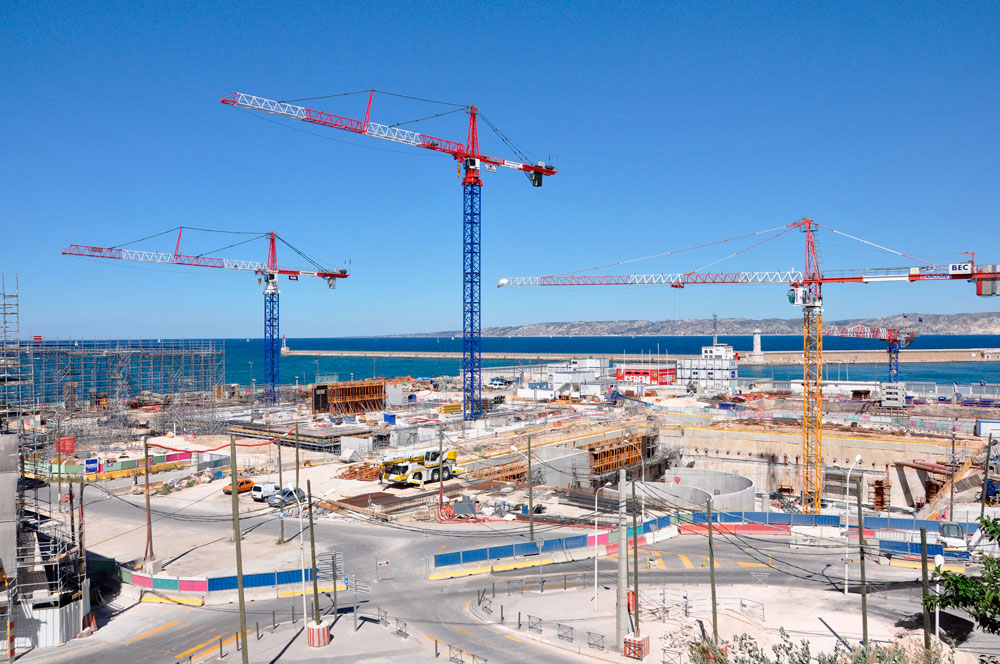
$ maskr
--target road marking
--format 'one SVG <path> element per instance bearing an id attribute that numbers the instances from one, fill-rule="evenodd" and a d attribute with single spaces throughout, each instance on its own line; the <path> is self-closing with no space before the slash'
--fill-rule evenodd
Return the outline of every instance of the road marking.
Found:
<path id="1" fill-rule="evenodd" d="M 179 636 L 182 638 L 190 635 L 204 628 L 204 626 L 198 626 Z"/>
<path id="2" fill-rule="evenodd" d="M 906 567 L 916 569 L 922 569 L 922 563 L 902 560 L 890 560 L 889 566 Z M 940 568 L 944 571 L 953 572 L 959 574 L 965 574 L 966 572 L 964 567 L 952 565 L 945 565 Z"/>
<path id="3" fill-rule="evenodd" d="M 737 564 L 742 567 L 768 567 L 768 565 L 764 563 L 752 562 L 738 561 Z"/>
<path id="4" fill-rule="evenodd" d="M 687 555 L 678 553 L 677 556 L 683 564 L 685 568 L 693 570 L 694 566 L 690 560 Z"/>
<path id="5" fill-rule="evenodd" d="M 199 652 L 192 655 L 192 660 L 199 659 L 202 657 L 206 656 L 218 646 L 218 640 L 213 640 L 210 645 Z M 228 645 L 234 642 L 239 636 L 239 631 L 221 642 L 222 646 Z M 245 635 L 249 635 L 253 630 L 248 628 Z M 178 660 L 181 658 L 187 653 L 183 653 L 177 656 Z"/>
<path id="6" fill-rule="evenodd" d="M 511 635 L 504 635 L 505 637 L 506 638 L 519 643 L 521 642 L 521 640 Z"/>
<path id="7" fill-rule="evenodd" d="M 193 647 L 177 655 L 175 659 L 181 659 L 188 655 L 204 648 L 210 644 L 216 644 L 221 635 L 214 637 L 203 643 Z M 213 629 L 209 631 L 215 631 Z"/>
<path id="8" fill-rule="evenodd" d="M 490 645 L 495 645 L 488 639 L 484 639 L 484 643 Z"/>
<path id="9" fill-rule="evenodd" d="M 176 625 L 179 624 L 179 621 L 173 621 L 160 626 L 145 633 L 135 637 L 130 640 L 125 642 L 125 646 L 146 638 Z"/>
<path id="10" fill-rule="evenodd" d="M 439 640 L 434 637 L 430 635 L 426 635 L 426 639 L 427 638 L 433 641 L 437 642 Z"/>
<path id="11" fill-rule="evenodd" d="M 660 569 L 666 569 L 666 565 L 659 552 L 656 552 L 656 560 Z"/>
<path id="12" fill-rule="evenodd" d="M 439 551 L 440 551 L 444 549 L 448 546 L 448 544 L 444 544 L 439 547 Z"/>
<path id="13" fill-rule="evenodd" d="M 475 635 L 461 628 L 462 627 L 455 626 L 454 629 L 466 635 L 471 636 L 475 636 Z"/>

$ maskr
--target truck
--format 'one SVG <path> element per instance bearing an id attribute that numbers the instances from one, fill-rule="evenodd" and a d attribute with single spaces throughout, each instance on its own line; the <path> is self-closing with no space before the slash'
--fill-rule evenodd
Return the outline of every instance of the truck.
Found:
<path id="1" fill-rule="evenodd" d="M 390 484 L 420 486 L 427 482 L 434 482 L 440 479 L 447 480 L 462 471 L 456 467 L 457 453 L 455 449 L 447 447 L 443 449 L 443 459 L 439 462 L 439 455 L 442 451 L 437 447 L 430 447 L 421 449 L 411 450 L 391 455 L 383 456 L 380 461 L 380 469 L 382 477 Z"/>

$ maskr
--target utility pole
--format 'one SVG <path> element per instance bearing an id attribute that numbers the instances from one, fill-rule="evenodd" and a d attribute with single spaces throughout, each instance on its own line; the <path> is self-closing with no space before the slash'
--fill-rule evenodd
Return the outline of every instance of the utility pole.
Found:
<path id="1" fill-rule="evenodd" d="M 443 474 L 439 475 L 439 494 L 438 517 L 438 523 L 441 523 L 443 512 L 443 503 L 444 491 Z M 443 472 L 442 463 L 443 465 L 443 440 L 444 436 L 443 431 L 440 427 L 438 432 L 439 450 L 439 454 L 438 458 L 439 462 L 439 469 Z"/>
<path id="2" fill-rule="evenodd" d="M 151 524 L 150 501 L 149 476 L 149 462 L 148 435 L 143 435 L 144 457 L 145 496 L 147 536 L 147 554 L 146 561 L 150 562 L 155 560 Z"/>
<path id="3" fill-rule="evenodd" d="M 241 533 L 239 521 L 239 494 L 237 488 L 238 484 L 235 437 L 230 433 L 231 474 L 233 522 L 237 570 L 238 595 L 240 618 L 240 630 L 238 638 L 242 644 L 241 652 L 243 664 L 249 664 L 248 643 L 245 637 L 247 633 L 243 571 L 241 549 Z"/>
<path id="4" fill-rule="evenodd" d="M 318 595 L 318 587 L 315 540 L 315 535 L 313 517 L 313 503 L 311 493 L 311 480 L 307 480 L 307 490 L 308 512 L 310 535 L 311 557 L 311 573 L 313 584 L 313 599 L 314 619 L 316 624 L 320 625 L 320 615 Z M 335 574 L 333 580 L 335 587 L 337 580 Z"/>
<path id="5" fill-rule="evenodd" d="M 861 586 L 860 586 L 862 609 L 863 645 L 863 649 L 867 654 L 868 646 L 868 627 L 867 604 L 867 595 L 865 553 L 864 520 L 862 506 L 862 499 L 861 494 L 862 484 L 860 479 L 856 482 L 857 496 L 858 522 L 859 553 L 860 571 Z"/>
<path id="6" fill-rule="evenodd" d="M 627 534 L 625 523 L 625 511 L 626 507 L 625 494 L 626 472 L 624 466 L 619 470 L 618 493 L 619 498 L 618 513 L 618 568 L 617 591 L 615 650 L 619 648 L 623 642 L 627 620 L 627 583 L 628 579 Z"/>
<path id="7" fill-rule="evenodd" d="M 951 436 L 951 443 L 950 466 L 951 471 L 950 488 L 949 508 L 948 517 L 951 520 L 955 520 L 954 511 L 954 490 L 956 478 L 955 436 L 954 431 Z"/>
<path id="8" fill-rule="evenodd" d="M 81 473 L 79 499 L 79 547 L 81 558 L 81 563 L 82 567 L 81 576 L 83 579 L 87 579 L 86 572 L 86 552 L 84 538 L 84 477 Z"/>
<path id="9" fill-rule="evenodd" d="M 529 534 L 530 541 L 535 542 L 534 530 L 533 489 L 532 464 L 531 445 L 531 436 L 527 436 L 527 467 L 528 489 Z"/>
<path id="10" fill-rule="evenodd" d="M 991 462 L 993 435 L 989 434 L 984 470 L 983 485 L 981 495 L 981 506 L 980 519 L 984 518 L 985 514 L 985 509 L 987 498 L 987 493 L 989 486 L 989 479 Z"/>
<path id="11" fill-rule="evenodd" d="M 280 493 L 284 488 L 282 468 L 281 447 L 282 449 L 282 440 L 280 437 L 277 442 L 278 448 L 278 467 L 279 483 L 278 492 Z M 278 544 L 282 544 L 285 542 L 284 529 L 284 518 L 279 518 L 279 533 Z"/>
<path id="12" fill-rule="evenodd" d="M 299 425 L 297 422 L 295 425 L 296 451 L 296 485 L 295 483 L 296 488 L 300 488 L 300 454 L 299 431 Z"/>
<path id="13" fill-rule="evenodd" d="M 635 487 L 635 480 L 633 476 L 632 487 L 632 499 L 633 503 L 632 507 L 633 533 L 633 600 L 634 622 L 634 633 L 636 637 L 640 637 L 639 612 L 639 577 L 638 554 L 638 538 L 637 509 Z"/>
<path id="14" fill-rule="evenodd" d="M 931 622 L 930 613 L 926 604 L 929 593 L 927 550 L 927 534 L 926 527 L 921 527 L 920 531 L 921 543 L 922 595 L 923 631 L 924 642 L 925 658 L 930 661 L 931 637 Z"/>
<path id="15" fill-rule="evenodd" d="M 712 607 L 712 617 L 713 643 L 718 645 L 717 595 L 715 575 L 715 568 L 714 547 L 712 517 L 711 498 L 710 496 L 706 503 L 706 509 L 708 525 L 708 537 L 709 559 L 711 591 Z"/>

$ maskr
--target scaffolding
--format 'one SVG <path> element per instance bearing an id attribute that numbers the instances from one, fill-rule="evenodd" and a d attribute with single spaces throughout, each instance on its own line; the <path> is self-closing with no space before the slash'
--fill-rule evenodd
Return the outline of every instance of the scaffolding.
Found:
<path id="1" fill-rule="evenodd" d="M 212 396 L 224 382 L 225 356 L 222 342 L 211 340 L 183 339 L 151 340 L 67 340 L 35 338 L 25 344 L 24 352 L 32 370 L 34 397 L 39 408 L 71 412 L 83 410 L 121 410 L 131 401 L 155 402 L 164 395 L 183 393 L 207 393 Z"/>
<path id="2" fill-rule="evenodd" d="M 600 479 L 613 473 L 621 468 L 639 464 L 641 459 L 643 465 L 647 463 L 656 455 L 657 447 L 657 435 L 650 433 L 623 434 L 615 438 L 608 439 L 586 446 L 590 453 L 591 473 L 594 478 Z"/>
<path id="3" fill-rule="evenodd" d="M 517 461 L 503 463 L 495 465 L 488 465 L 477 468 L 470 473 L 470 477 L 477 479 L 489 479 L 507 482 L 520 482 L 525 481 L 527 474 L 527 463 L 521 459 Z"/>
<path id="4" fill-rule="evenodd" d="M 354 415 L 383 410 L 385 402 L 385 380 L 367 379 L 356 381 L 347 381 L 314 385 L 311 391 L 312 408 L 314 413 L 327 413 L 337 416 Z"/>

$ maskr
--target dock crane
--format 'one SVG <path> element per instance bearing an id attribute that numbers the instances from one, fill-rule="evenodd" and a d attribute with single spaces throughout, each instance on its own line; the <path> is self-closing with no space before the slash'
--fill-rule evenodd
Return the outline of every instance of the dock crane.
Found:
<path id="1" fill-rule="evenodd" d="M 280 398 L 279 291 L 277 281 L 279 275 L 286 275 L 289 280 L 296 281 L 303 276 L 319 277 L 325 279 L 330 290 L 335 288 L 337 280 L 348 277 L 350 273 L 345 269 L 332 270 L 323 268 L 273 232 L 263 234 L 257 237 L 265 237 L 269 240 L 267 262 L 221 258 L 201 255 L 193 256 L 180 253 L 180 244 L 183 227 L 179 227 L 174 253 L 127 249 L 119 247 L 101 247 L 72 244 L 62 251 L 62 255 L 193 266 L 255 272 L 258 276 L 258 285 L 264 285 L 265 392 L 263 401 L 267 405 L 279 404 Z M 279 268 L 277 262 L 276 240 L 280 240 L 315 265 L 317 271 Z"/>
<path id="2" fill-rule="evenodd" d="M 880 268 L 823 274 L 820 269 L 815 239 L 816 227 L 821 225 L 811 219 L 804 218 L 782 227 L 776 237 L 793 229 L 805 234 L 805 267 L 804 271 L 714 272 L 694 272 L 675 274 L 567 275 L 502 278 L 497 287 L 664 285 L 679 288 L 696 284 L 761 284 L 784 283 L 791 287 L 788 293 L 789 302 L 803 308 L 803 397 L 802 442 L 803 473 L 802 510 L 808 514 L 819 514 L 821 506 L 822 482 L 822 431 L 823 325 L 822 284 L 852 283 L 911 282 L 945 280 L 961 280 L 975 282 L 977 296 L 1000 296 L 1000 265 L 976 266 L 973 253 L 969 262 L 949 264 L 946 268 L 928 263 L 914 267 Z M 834 229 L 822 226 L 828 230 L 844 235 Z"/>
<path id="3" fill-rule="evenodd" d="M 823 332 L 827 336 L 881 340 L 887 342 L 889 382 L 894 383 L 898 382 L 899 374 L 899 350 L 910 345 L 919 334 L 915 331 L 881 327 L 857 326 L 828 326 Z"/>
<path id="4" fill-rule="evenodd" d="M 477 119 L 480 113 L 476 106 L 465 106 L 469 119 L 466 144 L 370 121 L 374 90 L 368 90 L 368 104 L 362 121 L 252 95 L 236 92 L 221 99 L 221 103 L 234 107 L 264 112 L 313 124 L 417 147 L 449 155 L 458 162 L 463 190 L 463 354 L 462 365 L 463 387 L 463 419 L 476 420 L 482 416 L 481 382 L 481 284 L 480 280 L 481 169 L 494 172 L 498 166 L 524 172 L 534 187 L 542 187 L 543 177 L 554 175 L 557 169 L 543 161 L 531 165 L 522 153 L 494 127 L 505 143 L 519 155 L 521 162 L 489 156 L 480 152 Z"/>

